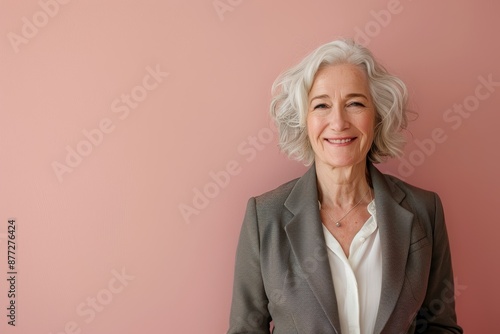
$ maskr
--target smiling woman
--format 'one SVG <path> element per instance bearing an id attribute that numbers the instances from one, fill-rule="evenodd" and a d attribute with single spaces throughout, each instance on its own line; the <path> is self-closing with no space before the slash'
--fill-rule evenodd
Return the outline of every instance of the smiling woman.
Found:
<path id="1" fill-rule="evenodd" d="M 456 319 L 454 298 L 443 297 L 443 291 L 453 290 L 453 275 L 449 245 L 441 202 L 437 194 L 410 185 L 394 177 L 382 174 L 373 164 L 401 154 L 404 141 L 403 130 L 407 123 L 406 109 L 407 93 L 404 83 L 390 74 L 375 61 L 370 51 L 350 40 L 339 40 L 321 46 L 297 65 L 282 74 L 274 83 L 271 114 L 278 128 L 280 148 L 290 156 L 312 167 L 303 176 L 262 195 L 250 199 L 238 243 L 229 333 L 273 333 L 278 334 L 301 333 L 463 333 Z"/>
<path id="2" fill-rule="evenodd" d="M 361 69 L 354 65 L 348 64 L 325 66 L 317 72 L 313 85 L 309 93 L 310 99 L 307 118 L 307 131 L 311 146 L 315 154 L 316 167 L 329 166 L 341 167 L 346 166 L 359 166 L 362 170 L 365 165 L 365 159 L 373 142 L 375 122 L 375 109 L 369 91 L 366 75 Z"/>

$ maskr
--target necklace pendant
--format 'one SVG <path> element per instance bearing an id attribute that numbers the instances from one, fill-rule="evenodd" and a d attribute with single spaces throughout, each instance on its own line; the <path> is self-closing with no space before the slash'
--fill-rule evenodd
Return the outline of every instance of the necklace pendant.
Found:
<path id="1" fill-rule="evenodd" d="M 335 225 L 338 227 L 342 226 L 341 225 L 340 221 L 339 223 L 338 221 Z"/>

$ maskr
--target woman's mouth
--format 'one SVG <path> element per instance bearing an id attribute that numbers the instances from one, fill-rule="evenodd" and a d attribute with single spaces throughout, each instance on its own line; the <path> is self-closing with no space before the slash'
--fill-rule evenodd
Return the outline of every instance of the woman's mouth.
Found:
<path id="1" fill-rule="evenodd" d="M 355 140 L 358 137 L 350 137 L 348 138 L 326 138 L 325 140 L 332 144 L 347 144 Z"/>

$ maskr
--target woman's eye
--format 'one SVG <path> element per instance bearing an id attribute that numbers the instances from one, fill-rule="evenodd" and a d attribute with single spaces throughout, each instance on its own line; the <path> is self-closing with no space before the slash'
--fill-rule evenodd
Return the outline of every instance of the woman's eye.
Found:
<path id="1" fill-rule="evenodd" d="M 364 104 L 360 102 L 355 101 L 350 103 L 346 106 L 351 107 L 351 106 L 354 107 L 365 107 L 365 105 Z"/>
<path id="2" fill-rule="evenodd" d="M 324 104 L 319 104 L 314 107 L 314 109 L 324 109 L 329 107 L 327 105 L 323 103 Z"/>

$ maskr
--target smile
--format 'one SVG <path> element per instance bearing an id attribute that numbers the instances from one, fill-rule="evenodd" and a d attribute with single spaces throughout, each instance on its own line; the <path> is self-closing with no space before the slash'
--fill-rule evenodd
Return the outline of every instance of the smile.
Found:
<path id="1" fill-rule="evenodd" d="M 334 139 L 326 139 L 329 143 L 336 144 L 343 144 L 348 143 L 354 140 L 356 138 L 354 137 L 355 138 L 350 138 Z"/>

